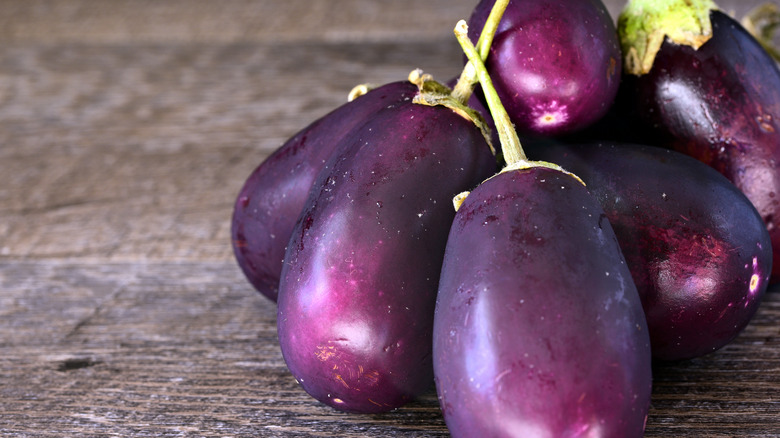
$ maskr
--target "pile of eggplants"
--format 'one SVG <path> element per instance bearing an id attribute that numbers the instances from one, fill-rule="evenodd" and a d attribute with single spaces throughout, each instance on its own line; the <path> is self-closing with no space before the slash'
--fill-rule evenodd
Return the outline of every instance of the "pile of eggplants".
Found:
<path id="1" fill-rule="evenodd" d="M 318 174 L 327 166 L 328 160 L 341 140 L 347 137 L 354 128 L 363 124 L 379 109 L 412 99 L 418 88 L 409 81 L 399 81 L 370 90 L 361 86 L 357 87 L 349 103 L 342 105 L 309 125 L 288 140 L 256 168 L 247 179 L 236 200 L 232 216 L 231 239 L 235 257 L 249 282 L 261 293 L 273 301 L 277 300 L 279 283 L 285 251 L 297 219 L 304 207 L 310 190 Z"/>
<path id="2" fill-rule="evenodd" d="M 712 0 L 680 1 L 693 17 L 685 28 L 686 38 L 657 38 L 658 33 L 669 34 L 668 28 L 682 26 L 675 20 L 667 20 L 664 13 L 646 4 L 651 2 L 632 0 L 620 18 L 620 29 L 627 67 L 620 101 L 633 124 L 649 130 L 648 141 L 655 145 L 671 148 L 694 157 L 719 171 L 740 189 L 752 202 L 766 224 L 773 246 L 775 259 L 780 251 L 780 71 L 775 61 L 756 39 L 742 27 L 738 21 L 718 9 Z M 772 283 L 780 279 L 780 264 L 775 264 L 771 276 Z"/>
<path id="3" fill-rule="evenodd" d="M 453 436 L 581 436 L 636 437 L 643 435 L 650 403 L 653 360 L 681 360 L 702 356 L 726 346 L 749 323 L 770 283 L 780 277 L 772 262 L 780 243 L 780 69 L 762 47 L 740 24 L 708 2 L 631 0 L 615 25 L 600 0 L 482 0 L 455 31 L 465 55 L 463 69 L 452 89 L 415 70 L 408 79 L 371 89 L 356 88 L 353 98 L 294 135 L 249 175 L 234 204 L 231 233 L 234 254 L 250 285 L 277 304 L 278 336 L 283 357 L 293 376 L 312 397 L 343 412 L 380 413 L 396 409 L 435 386 L 445 420 Z M 653 4 L 691 11 L 670 21 Z M 673 38 L 687 34 L 687 44 Z"/>

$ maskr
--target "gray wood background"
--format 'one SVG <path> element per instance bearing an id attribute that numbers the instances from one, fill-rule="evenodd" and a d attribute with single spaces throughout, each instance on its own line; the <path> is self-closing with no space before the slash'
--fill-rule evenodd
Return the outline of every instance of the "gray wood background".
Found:
<path id="1" fill-rule="evenodd" d="M 364 416 L 339 413 L 309 398 L 284 367 L 275 334 L 275 306 L 252 290 L 234 263 L 229 241 L 229 220 L 235 195 L 253 168 L 297 130 L 344 101 L 351 86 L 365 82 L 382 83 L 401 79 L 418 66 L 444 80 L 459 73 L 461 56 L 451 32 L 457 19 L 467 18 L 476 1 L 262 0 L 110 0 L 0 0 L 0 435 L 16 437 L 77 436 L 233 437 L 242 436 L 448 436 L 433 390 L 410 405 L 389 414 Z M 646 437 L 780 437 L 780 292 L 769 293 L 753 322 L 731 346 L 698 360 L 656 366 L 653 399 Z M 721 6 L 740 15 L 759 1 L 721 2 Z M 614 17 L 623 3 L 608 1 Z"/>

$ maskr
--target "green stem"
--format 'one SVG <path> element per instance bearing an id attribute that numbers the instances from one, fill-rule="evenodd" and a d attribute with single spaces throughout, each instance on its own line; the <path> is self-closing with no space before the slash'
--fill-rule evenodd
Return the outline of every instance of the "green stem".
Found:
<path id="1" fill-rule="evenodd" d="M 513 125 L 493 85 L 492 81 L 476 48 L 468 37 L 468 27 L 465 21 L 461 19 L 455 27 L 455 35 L 470 63 L 474 65 L 478 80 L 482 88 L 497 130 L 501 145 L 502 154 L 507 165 L 528 161 Z"/>
<path id="2" fill-rule="evenodd" d="M 500 21 L 507 7 L 509 0 L 497 0 L 492 9 L 483 28 L 476 45 L 479 56 L 482 61 L 486 60 Z M 476 70 L 472 62 L 469 61 L 464 68 L 453 90 L 452 95 L 455 99 L 462 103 L 466 104 L 471 96 L 478 81 Z"/>

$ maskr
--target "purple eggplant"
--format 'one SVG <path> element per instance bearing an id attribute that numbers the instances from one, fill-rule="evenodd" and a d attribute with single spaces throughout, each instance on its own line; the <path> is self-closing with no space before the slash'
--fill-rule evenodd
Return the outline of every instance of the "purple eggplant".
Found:
<path id="1" fill-rule="evenodd" d="M 633 7 L 621 14 L 620 27 L 627 55 L 624 83 L 621 87 L 621 101 L 630 102 L 627 112 L 634 114 L 639 121 L 652 129 L 662 144 L 694 157 L 718 170 L 737 186 L 752 202 L 765 222 L 771 237 L 775 261 L 780 250 L 780 73 L 775 62 L 754 38 L 736 21 L 720 11 L 704 9 L 698 48 L 684 43 L 673 42 L 670 38 L 646 37 L 650 41 L 663 41 L 656 53 L 636 29 L 650 22 L 647 14 L 651 11 L 645 2 L 632 0 Z M 780 281 L 780 264 L 775 263 L 772 273 L 772 282 Z M 655 30 L 662 35 L 668 34 L 673 26 L 660 26 Z M 637 50 L 639 46 L 649 48 L 647 53 Z"/>
<path id="2" fill-rule="evenodd" d="M 237 196 L 233 212 L 231 233 L 233 250 L 238 264 L 251 284 L 260 292 L 271 300 L 276 301 L 283 257 L 297 219 L 302 211 L 316 177 L 326 165 L 335 148 L 350 131 L 366 122 L 378 110 L 410 99 L 417 93 L 417 86 L 407 81 L 388 84 L 370 91 L 354 100 L 341 106 L 309 125 L 287 141 L 252 172 Z"/>
<path id="3" fill-rule="evenodd" d="M 504 106 L 521 135 L 555 136 L 579 130 L 593 123 L 606 113 L 617 92 L 621 74 L 621 52 L 615 27 L 608 11 L 600 0 L 539 0 L 519 1 L 515 0 L 509 2 L 490 49 L 486 64 Z M 482 0 L 474 10 L 468 24 L 472 41 L 478 36 L 495 0 Z"/>
<path id="4" fill-rule="evenodd" d="M 456 215 L 447 244 L 435 314 L 433 354 L 437 389 L 446 424 L 454 437 L 505 436 L 529 437 L 533 436 L 558 437 L 568 436 L 641 437 L 651 395 L 651 356 L 647 327 L 638 294 L 606 214 L 580 181 L 560 171 L 539 167 L 502 173 L 480 185 L 468 195 Z"/>
<path id="5" fill-rule="evenodd" d="M 384 412 L 402 405 L 433 385 L 431 351 L 433 314 L 440 270 L 448 233 L 454 213 L 451 200 L 456 193 L 475 186 L 496 171 L 496 161 L 480 129 L 471 121 L 443 106 L 427 106 L 407 101 L 373 114 L 368 122 L 347 136 L 329 168 L 321 174 L 295 228 L 285 256 L 278 301 L 278 336 L 286 365 L 304 389 L 315 398 L 339 410 L 355 412 Z"/>
<path id="6" fill-rule="evenodd" d="M 772 263 L 772 250 L 769 235 L 759 214 L 743 193 L 717 171 L 691 157 L 675 151 L 652 146 L 606 143 L 577 145 L 547 144 L 526 148 L 531 158 L 555 162 L 583 179 L 604 210 L 616 234 L 641 298 L 648 324 L 654 358 L 665 360 L 689 359 L 715 351 L 730 342 L 749 322 L 757 309 L 768 286 Z"/>

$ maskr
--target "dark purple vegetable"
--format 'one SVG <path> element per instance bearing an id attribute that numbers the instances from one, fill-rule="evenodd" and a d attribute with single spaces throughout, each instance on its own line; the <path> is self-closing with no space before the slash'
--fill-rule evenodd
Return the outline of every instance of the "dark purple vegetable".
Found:
<path id="1" fill-rule="evenodd" d="M 621 74 L 621 56 L 619 42 L 612 18 L 600 0 L 542 0 L 516 1 L 509 2 L 491 47 L 486 63 L 502 102 L 519 132 L 528 135 L 559 135 L 581 129 L 593 123 L 606 113 L 617 92 Z M 495 0 L 482 0 L 476 7 L 468 23 L 472 42 L 478 36 Z"/>
<path id="2" fill-rule="evenodd" d="M 651 394 L 650 343 L 639 297 L 608 220 L 598 203 L 578 180 L 555 169 L 535 168 L 501 173 L 472 191 L 458 211 L 447 244 L 434 321 L 434 367 L 440 402 L 448 428 L 455 437 L 504 436 L 566 436 L 641 437 Z"/>
<path id="3" fill-rule="evenodd" d="M 279 281 L 285 249 L 316 177 L 323 168 L 339 143 L 354 128 L 361 125 L 371 118 L 372 114 L 383 108 L 411 99 L 418 90 L 412 82 L 404 81 L 385 85 L 341 106 L 309 125 L 287 141 L 253 171 L 238 194 L 233 213 L 231 235 L 234 254 L 239 265 L 250 282 L 256 289 L 271 300 L 276 301 Z"/>
<path id="4" fill-rule="evenodd" d="M 526 148 L 531 158 L 555 162 L 583 179 L 604 210 L 616 234 L 641 298 L 647 319 L 654 358 L 666 360 L 688 359 L 709 353 L 727 344 L 747 325 L 758 307 L 767 288 L 772 264 L 772 249 L 768 233 L 760 216 L 746 196 L 723 176 L 709 166 L 678 152 L 651 146 L 606 143 L 581 145 L 548 144 Z"/>
<path id="5" fill-rule="evenodd" d="M 434 316 L 433 353 L 437 392 L 447 426 L 454 437 L 641 437 L 647 415 L 652 387 L 650 342 L 641 303 L 615 235 L 602 208 L 578 178 L 554 165 L 527 161 L 486 72 L 460 26 L 458 37 L 470 60 L 478 65 L 479 77 L 500 135 L 508 167 L 470 192 L 456 214 L 447 243 Z"/>
<path id="6" fill-rule="evenodd" d="M 631 110 L 660 137 L 660 143 L 692 156 L 715 168 L 742 190 L 755 206 L 765 222 L 771 237 L 776 261 L 780 252 L 780 131 L 780 72 L 775 62 L 760 45 L 739 23 L 724 13 L 706 8 L 710 2 L 704 2 L 701 37 L 696 41 L 702 45 L 696 49 L 684 43 L 676 43 L 667 38 L 655 54 L 650 46 L 646 55 L 636 48 L 647 43 L 636 27 L 647 26 L 649 10 L 642 1 L 631 1 L 643 13 L 635 15 L 630 8 L 622 15 L 620 25 L 627 55 L 627 71 L 621 91 L 634 106 Z M 774 263 L 772 281 L 780 281 L 780 263 Z M 666 34 L 672 26 L 659 26 L 656 31 Z M 711 23 L 711 38 L 707 39 L 707 28 Z"/>
<path id="7" fill-rule="evenodd" d="M 496 162 L 481 131 L 469 120 L 445 107 L 404 102 L 373 114 L 368 122 L 347 136 L 331 167 L 320 176 L 295 229 L 285 257 L 278 300 L 278 329 L 280 344 L 287 366 L 305 390 L 315 398 L 340 410 L 358 412 L 383 412 L 399 407 L 432 386 L 431 335 L 436 292 L 445 244 L 454 213 L 450 199 L 460 191 L 471 188 L 495 172 Z"/>

